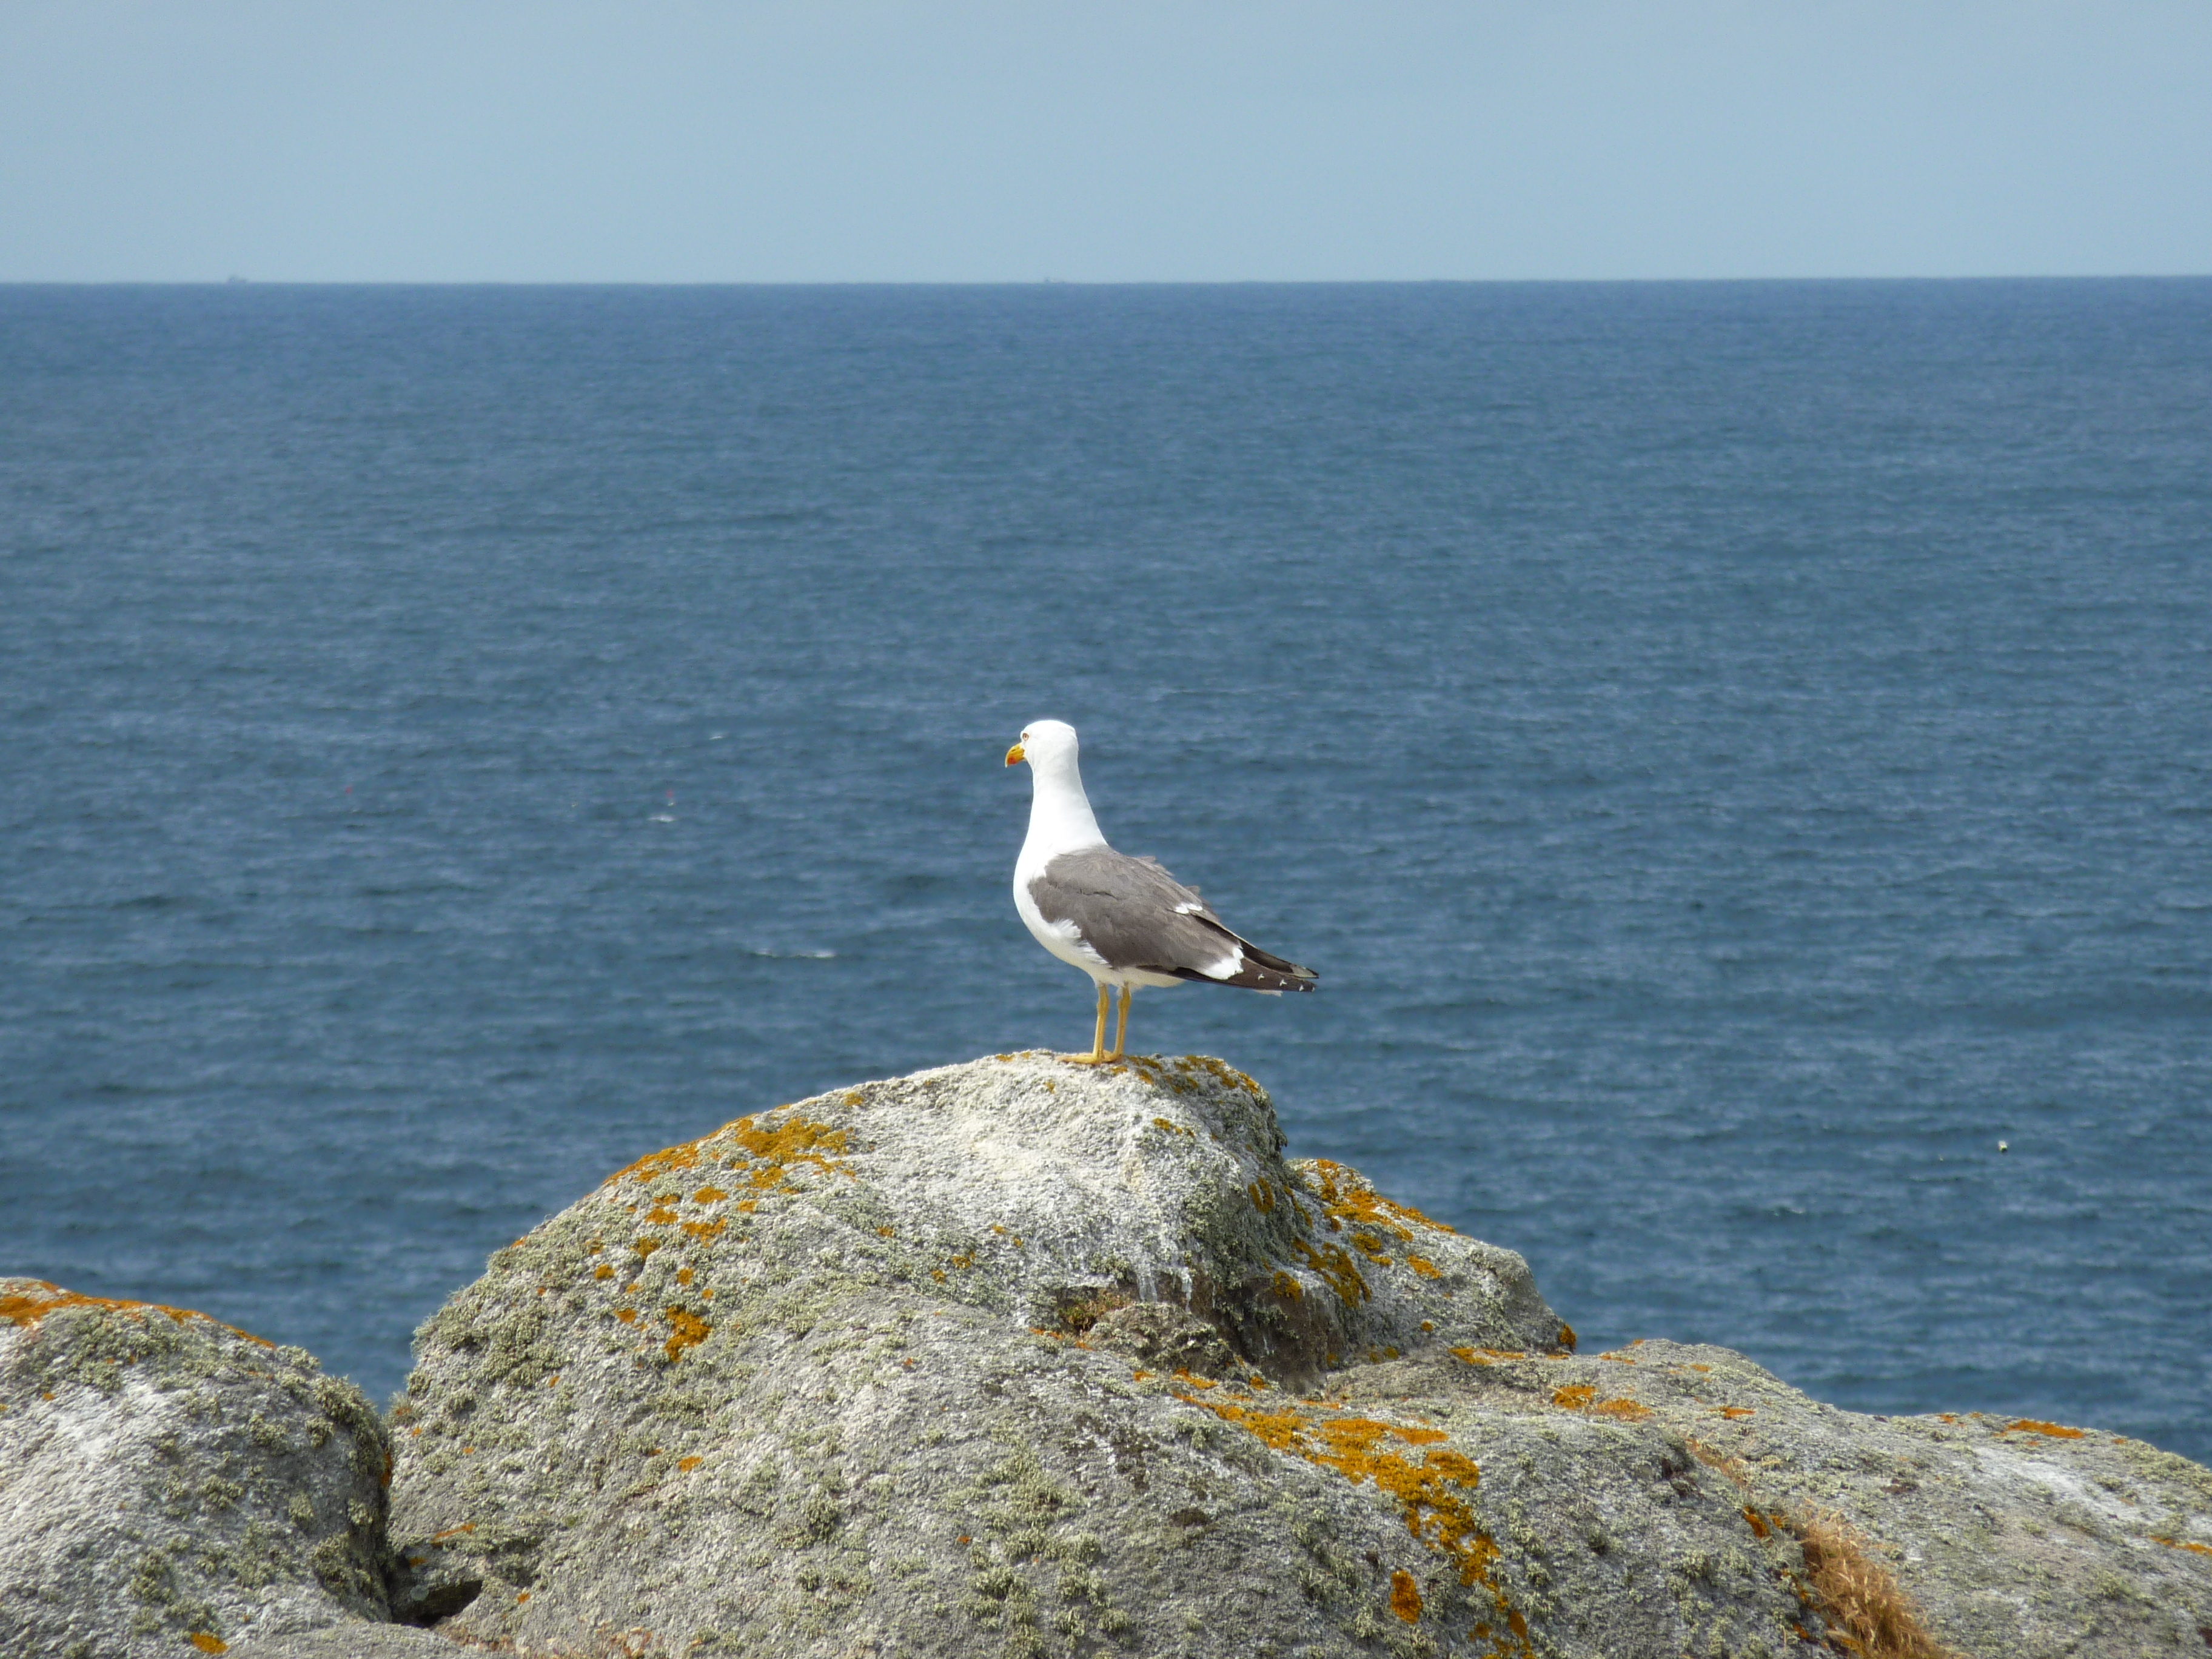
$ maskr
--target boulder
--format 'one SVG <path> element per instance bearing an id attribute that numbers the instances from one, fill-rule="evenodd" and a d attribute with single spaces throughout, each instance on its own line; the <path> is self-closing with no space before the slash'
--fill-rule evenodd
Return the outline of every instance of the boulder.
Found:
<path id="1" fill-rule="evenodd" d="M 297 1632 L 389 1616 L 382 1559 L 390 1448 L 381 1422 L 360 1393 L 296 1348 L 280 1348 L 193 1311 L 74 1294 L 39 1280 L 0 1278 L 0 1654 L 71 1659 L 221 1652 L 250 1633 Z"/>
<path id="2" fill-rule="evenodd" d="M 1715 1583 L 1740 1557 L 1766 1560 L 1800 1605 L 1791 1626 L 1867 1637 L 1843 1616 L 1854 1593 L 1887 1602 L 1927 1632 L 1928 1644 L 1865 1643 L 1871 1654 L 1949 1651 L 1983 1656 L 2197 1653 L 2212 1639 L 2212 1471 L 2139 1442 L 2094 1430 L 1976 1413 L 1890 1418 L 1848 1413 L 1814 1401 L 1728 1349 L 1642 1340 L 1622 1351 L 1586 1358 L 1453 1348 L 1346 1375 L 1330 1395 L 1337 1408 L 1382 1415 L 1429 1411 L 1463 1436 L 1472 1453 L 1508 1423 L 1529 1424 L 1540 1437 L 1613 1436 L 1620 1461 L 1583 1492 L 1548 1478 L 1529 1512 L 1547 1562 L 1572 1554 L 1575 1540 L 1615 1539 L 1633 1496 L 1621 1486 L 1651 1455 L 1669 1487 L 1736 1506 L 1717 1536 L 1667 1563 L 1674 1587 L 1697 1592 Z M 1563 1651 L 1740 1653 L 1690 1621 L 1679 1637 L 1620 1632 L 1587 1649 L 1579 1638 L 1558 1643 Z M 1571 1627 L 1605 1597 L 1602 1579 L 1560 1601 Z"/>
<path id="3" fill-rule="evenodd" d="M 1393 1203 L 1341 1165 L 1289 1162 L 1266 1093 L 1220 1061 L 1194 1058 L 1092 1069 L 1021 1054 L 865 1085 L 761 1114 L 640 1160 L 504 1251 L 418 1333 L 418 1364 L 395 1419 L 394 1612 L 463 1640 L 559 1654 L 1020 1655 L 1775 1655 L 1837 1650 L 2116 1655 L 2187 1650 L 2212 1620 L 2212 1475 L 2133 1442 L 2063 1426 L 1978 1418 L 1870 1419 L 1816 1404 L 1729 1352 L 1660 1344 L 1583 1358 L 1519 1259 Z"/>

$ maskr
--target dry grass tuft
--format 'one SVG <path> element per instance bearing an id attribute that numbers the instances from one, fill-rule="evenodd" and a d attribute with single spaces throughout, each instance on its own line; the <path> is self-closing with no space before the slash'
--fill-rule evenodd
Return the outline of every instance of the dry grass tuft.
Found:
<path id="1" fill-rule="evenodd" d="M 1885 1566 L 1874 1558 L 1864 1540 L 1838 1514 L 1815 1510 L 1780 1518 L 1802 1545 L 1809 1584 L 1820 1600 L 1833 1639 L 1840 1634 L 1849 1651 L 1867 1659 L 1955 1659 L 1951 1650 L 1939 1644 L 1921 1623 L 1917 1609 Z"/>
<path id="2" fill-rule="evenodd" d="M 1828 1645 L 1863 1659 L 1960 1659 L 1927 1632 L 1911 1601 L 1862 1537 L 1838 1513 L 1824 1510 L 1759 1513 L 1747 1502 L 1745 1517 L 1763 1537 L 1768 1522 L 1800 1540 L 1806 1565 L 1806 1585 L 1816 1600 L 1827 1627 Z M 1748 1501 L 1752 1481 L 1741 1462 L 1692 1439 L 1687 1443 L 1694 1456 L 1732 1483 Z"/>

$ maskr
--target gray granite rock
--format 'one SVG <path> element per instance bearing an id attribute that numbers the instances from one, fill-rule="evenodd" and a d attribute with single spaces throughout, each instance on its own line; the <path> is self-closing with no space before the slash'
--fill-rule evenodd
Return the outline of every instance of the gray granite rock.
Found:
<path id="1" fill-rule="evenodd" d="M 1815 1401 L 1729 1349 L 1649 1340 L 1593 1358 L 1449 1349 L 1347 1375 L 1335 1395 L 1348 1410 L 1430 1410 L 1473 1437 L 1509 1421 L 1561 1431 L 1601 1423 L 1658 1437 L 1668 1448 L 1677 1479 L 1740 1506 L 1733 1538 L 1784 1541 L 1793 1523 L 1823 1514 L 1844 1521 L 1917 1606 L 1932 1635 L 1957 1652 L 1977 1656 L 2141 1656 L 2203 1652 L 2212 1638 L 2212 1471 L 2139 1442 L 2092 1429 L 1977 1413 L 1889 1418 L 1852 1413 Z M 1581 1516 L 1610 1500 L 1554 1488 L 1538 1531 L 1571 1534 Z"/>
<path id="2" fill-rule="evenodd" d="M 1380 1196 L 1349 1170 L 1286 1165 L 1271 1104 L 1249 1078 L 1209 1059 L 1088 1068 L 1026 1054 L 867 1085 L 758 1115 L 635 1164 L 514 1245 L 425 1327 L 398 1436 L 396 1610 L 487 1638 L 668 1643 L 796 1641 L 837 1651 L 860 1629 L 915 1651 L 972 1652 L 980 1636 L 971 1581 L 1016 1570 L 983 1523 L 1016 1487 L 1069 1507 L 1101 1472 L 1065 1458 L 1108 1459 L 1088 1522 L 1071 1506 L 1050 1535 L 1095 1597 L 1060 1600 L 1038 1617 L 1120 1633 L 1167 1618 L 1121 1556 L 1168 1541 L 1200 1577 L 1227 1563 L 1226 1534 L 1170 1517 L 1206 1509 L 1176 1481 L 1143 1475 L 1147 1458 L 1171 1466 L 1208 1426 L 1123 1351 L 1078 1345 L 1091 1328 L 1144 1351 L 1125 1308 L 1161 1304 L 1193 1327 L 1158 1365 L 1210 1351 L 1280 1385 L 1310 1384 L 1335 1364 L 1388 1358 L 1429 1340 L 1553 1350 L 1564 1334 L 1518 1256 L 1466 1238 Z M 1295 1588 L 1282 1600 L 1290 1632 L 1327 1626 Z M 1400 1516 L 1366 1522 L 1411 1547 Z M 1180 1620 L 1204 1605 L 1194 1577 Z"/>
<path id="3" fill-rule="evenodd" d="M 0 1279 L 0 1655 L 77 1659 L 218 1652 L 248 1633 L 291 1632 L 388 1615 L 381 1556 L 390 1458 L 383 1425 L 358 1391 L 297 1349 L 280 1349 L 195 1312 L 75 1295 L 39 1280 Z"/>
<path id="4" fill-rule="evenodd" d="M 1019 1054 L 859 1087 L 752 1117 L 637 1163 L 509 1249 L 421 1330 L 409 1400 L 395 1414 L 394 1608 L 458 1639 L 564 1655 L 1187 1655 L 1782 1656 L 1837 1650 L 1803 1534 L 1843 1523 L 1955 1651 L 1995 1656 L 2188 1652 L 2212 1617 L 2212 1475 L 2114 1436 L 1990 1419 L 1869 1419 L 1816 1404 L 1729 1352 L 1654 1345 L 1583 1358 L 1514 1255 L 1452 1234 L 1330 1164 L 1287 1164 L 1265 1094 L 1220 1062 L 1194 1059 L 1092 1070 Z"/>
<path id="5" fill-rule="evenodd" d="M 1819 1405 L 1729 1351 L 1655 1342 L 1582 1358 L 1516 1255 L 1454 1234 L 1330 1163 L 1287 1164 L 1266 1095 L 1219 1061 L 1194 1059 L 1092 1069 L 1018 1054 L 848 1090 L 753 1117 L 641 1160 L 513 1246 L 426 1325 L 392 1443 L 350 1387 L 201 1316 L 0 1280 L 0 1655 L 76 1659 L 230 1650 L 240 1659 L 396 1659 L 473 1649 L 595 1659 L 662 1656 L 1479 1655 L 1489 1659 L 1805 1658 L 1851 1649 L 1835 1584 L 1838 1563 L 1933 1635 L 1883 1654 L 2141 1656 L 2212 1646 L 2212 1473 L 2136 1442 L 2060 1425 L 1970 1414 L 1882 1419 Z"/>

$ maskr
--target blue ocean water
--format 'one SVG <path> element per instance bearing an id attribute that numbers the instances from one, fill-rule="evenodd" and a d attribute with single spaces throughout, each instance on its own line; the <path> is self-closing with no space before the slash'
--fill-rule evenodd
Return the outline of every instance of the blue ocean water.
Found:
<path id="1" fill-rule="evenodd" d="M 0 289 L 0 1270 L 191 1306 L 314 1352 L 378 1394 L 400 1385 L 410 1330 L 500 1246 L 638 1153 L 823 1088 L 1012 1048 L 1087 1041 L 1090 989 L 1025 937 L 1006 892 L 1028 791 L 1001 753 L 1031 717 L 1072 720 L 1105 830 L 1202 887 L 1235 927 L 1322 973 L 1320 995 L 1140 994 L 1132 1047 L 1219 1053 L 1272 1087 L 1297 1154 L 1336 1157 L 1456 1226 L 1520 1250 L 1587 1346 L 1658 1334 L 1734 1346 L 1818 1395 L 1865 1410 L 1983 1409 L 2112 1427 L 2203 1459 L 2212 1447 L 2212 281 L 1602 286 L 893 289 Z"/>

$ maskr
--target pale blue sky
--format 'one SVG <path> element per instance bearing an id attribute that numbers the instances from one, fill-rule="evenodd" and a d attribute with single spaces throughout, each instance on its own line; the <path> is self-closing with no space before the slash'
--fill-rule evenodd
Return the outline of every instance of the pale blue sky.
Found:
<path id="1" fill-rule="evenodd" d="M 1684 0 L 1243 4 L 730 0 L 720 4 L 441 0 L 439 4 L 0 0 L 0 280 L 881 281 L 1565 278 L 2212 272 L 2212 0 L 2090 3 Z"/>

